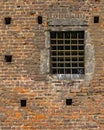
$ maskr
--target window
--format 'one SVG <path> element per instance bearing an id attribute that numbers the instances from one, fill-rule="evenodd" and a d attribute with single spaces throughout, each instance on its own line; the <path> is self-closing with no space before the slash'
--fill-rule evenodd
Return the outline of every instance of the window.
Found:
<path id="1" fill-rule="evenodd" d="M 99 16 L 94 16 L 94 23 L 99 23 Z"/>
<path id="2" fill-rule="evenodd" d="M 5 61 L 10 63 L 11 61 L 12 63 L 12 55 L 5 55 Z"/>
<path id="3" fill-rule="evenodd" d="M 5 19 L 5 23 L 6 25 L 11 24 L 11 18 L 10 17 L 6 17 Z"/>
<path id="4" fill-rule="evenodd" d="M 100 0 L 95 0 L 95 2 L 100 2 Z"/>
<path id="5" fill-rule="evenodd" d="M 66 99 L 66 105 L 72 105 L 72 99 Z"/>
<path id="6" fill-rule="evenodd" d="M 26 107 L 26 100 L 21 100 L 21 107 Z"/>
<path id="7" fill-rule="evenodd" d="M 42 21 L 42 16 L 38 16 L 38 24 L 42 24 L 43 20 Z"/>
<path id="8" fill-rule="evenodd" d="M 50 33 L 50 42 L 51 46 L 50 53 L 50 70 L 52 74 L 84 74 L 84 31 L 53 31 L 51 32 Z"/>

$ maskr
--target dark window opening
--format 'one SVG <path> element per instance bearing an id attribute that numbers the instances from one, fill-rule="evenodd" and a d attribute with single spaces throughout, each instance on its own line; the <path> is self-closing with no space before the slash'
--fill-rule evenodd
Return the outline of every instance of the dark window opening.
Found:
<path id="1" fill-rule="evenodd" d="M 12 62 L 12 55 L 5 55 L 5 61 L 8 62 Z"/>
<path id="2" fill-rule="evenodd" d="M 5 23 L 6 25 L 11 24 L 11 18 L 10 17 L 6 17 L 5 19 Z"/>
<path id="3" fill-rule="evenodd" d="M 77 46 L 71 46 L 72 51 L 73 50 L 77 50 Z"/>
<path id="4" fill-rule="evenodd" d="M 56 69 L 52 69 L 52 73 L 55 74 L 57 74 L 57 70 Z"/>
<path id="5" fill-rule="evenodd" d="M 75 38 L 76 39 L 77 38 L 77 34 L 76 31 L 72 31 L 71 34 L 71 38 L 74 39 Z"/>
<path id="6" fill-rule="evenodd" d="M 64 47 L 62 46 L 58 46 L 58 50 L 64 50 Z"/>
<path id="7" fill-rule="evenodd" d="M 72 51 L 71 54 L 73 55 L 77 55 L 77 51 Z"/>
<path id="8" fill-rule="evenodd" d="M 54 32 L 50 32 L 51 38 L 54 38 L 52 39 L 56 38 L 56 33 Z"/>
<path id="9" fill-rule="evenodd" d="M 62 51 L 63 52 L 59 51 L 58 53 L 59 57 L 60 55 L 64 55 L 64 52 Z"/>
<path id="10" fill-rule="evenodd" d="M 94 16 L 94 23 L 99 23 L 99 16 Z"/>
<path id="11" fill-rule="evenodd" d="M 65 73 L 68 74 L 72 73 L 71 72 L 71 70 L 69 69 L 65 69 Z"/>
<path id="12" fill-rule="evenodd" d="M 65 40 L 65 44 L 70 44 L 70 40 Z"/>
<path id="13" fill-rule="evenodd" d="M 26 107 L 26 100 L 21 100 L 21 107 Z"/>
<path id="14" fill-rule="evenodd" d="M 42 16 L 38 16 L 38 24 L 42 24 L 43 20 L 42 21 Z"/>
<path id="15" fill-rule="evenodd" d="M 76 43 L 77 45 L 77 40 L 71 40 L 71 44 L 75 45 Z"/>
<path id="16" fill-rule="evenodd" d="M 66 105 L 72 105 L 72 99 L 66 99 Z"/>
<path id="17" fill-rule="evenodd" d="M 58 40 L 59 38 L 63 38 L 63 32 L 58 32 L 57 35 Z"/>
<path id="18" fill-rule="evenodd" d="M 72 63 L 72 67 L 77 67 L 78 66 L 77 63 Z"/>
<path id="19" fill-rule="evenodd" d="M 70 32 L 66 32 L 68 33 L 65 33 L 65 38 L 67 39 L 68 38 L 69 40 L 70 36 Z"/>
<path id="20" fill-rule="evenodd" d="M 95 2 L 100 2 L 100 0 L 95 0 Z"/>
<path id="21" fill-rule="evenodd" d="M 61 31 L 63 32 L 57 31 L 53 31 L 51 32 L 50 33 L 50 41 L 51 45 L 50 52 L 50 69 L 52 74 L 84 74 L 84 47 L 85 49 L 84 40 L 84 31 Z"/>
<path id="22" fill-rule="evenodd" d="M 17 8 L 20 8 L 22 6 L 18 5 Z"/>
<path id="23" fill-rule="evenodd" d="M 56 42 L 57 41 L 53 40 L 52 39 L 51 44 L 56 44 Z"/>
<path id="24" fill-rule="evenodd" d="M 58 44 L 63 44 L 63 40 L 58 40 Z"/>

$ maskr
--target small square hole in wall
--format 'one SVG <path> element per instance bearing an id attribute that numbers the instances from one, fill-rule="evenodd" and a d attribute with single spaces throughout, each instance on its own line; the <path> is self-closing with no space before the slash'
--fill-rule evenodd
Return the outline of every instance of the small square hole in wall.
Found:
<path id="1" fill-rule="evenodd" d="M 26 107 L 26 100 L 21 100 L 21 107 Z"/>
<path id="2" fill-rule="evenodd" d="M 12 63 L 12 55 L 5 55 L 5 61 L 10 63 L 11 61 Z"/>
<path id="3" fill-rule="evenodd" d="M 95 2 L 100 2 L 100 0 L 95 0 Z"/>
<path id="4" fill-rule="evenodd" d="M 99 23 L 99 16 L 94 16 L 94 23 Z"/>
<path id="5" fill-rule="evenodd" d="M 17 8 L 18 8 L 22 7 L 18 5 Z"/>
<path id="6" fill-rule="evenodd" d="M 5 17 L 5 23 L 6 25 L 11 24 L 11 17 Z"/>
<path id="7" fill-rule="evenodd" d="M 66 105 L 72 105 L 72 99 L 66 99 Z"/>
<path id="8" fill-rule="evenodd" d="M 37 21 L 38 19 L 38 24 L 42 24 L 43 20 L 42 21 L 42 16 L 38 16 Z"/>

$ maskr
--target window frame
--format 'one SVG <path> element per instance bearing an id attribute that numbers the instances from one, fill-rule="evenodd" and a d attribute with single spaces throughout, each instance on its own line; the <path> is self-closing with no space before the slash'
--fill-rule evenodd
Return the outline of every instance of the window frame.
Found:
<path id="1" fill-rule="evenodd" d="M 81 74 L 81 75 L 83 74 L 84 76 L 85 72 L 85 31 L 79 31 L 75 30 L 77 31 L 50 31 L 50 47 L 51 45 L 50 50 L 50 73 L 53 74 L 72 75 L 77 75 Z M 65 59 L 66 58 L 66 54 L 64 53 L 69 52 L 70 54 L 69 53 L 68 58 L 70 57 L 71 60 L 68 63 L 69 66 L 66 66 L 66 62 L 67 62 Z M 60 62 L 60 64 L 58 58 L 61 56 L 57 54 L 61 51 L 64 55 L 60 57 L 64 59 L 65 60 Z M 77 41 L 77 42 L 74 46 L 75 47 L 76 45 L 77 49 L 75 50 L 73 49 L 72 51 L 71 49 L 73 46 L 72 41 L 74 41 L 72 40 Z M 58 48 L 60 47 L 58 42 L 61 40 L 63 43 L 62 48 L 63 46 L 64 50 L 63 48 L 62 50 Z M 80 66 L 80 62 L 82 62 L 78 60 L 82 57 L 84 60 L 82 61 L 84 65 L 83 67 Z M 84 54 L 81 57 L 79 54 L 80 51 L 83 51 Z M 83 69 L 83 73 L 78 73 L 79 68 L 80 69 Z M 65 43 L 67 39 L 68 41 L 69 39 L 70 43 L 68 45 Z M 53 32 L 56 35 L 55 38 L 51 37 L 52 35 Z M 79 42 L 81 40 L 83 40 L 84 43 L 80 45 Z M 78 49 L 81 45 L 84 47 L 82 50 Z M 52 59 L 52 58 L 56 58 L 57 59 L 55 63 Z M 77 61 L 74 63 L 73 58 L 77 58 Z M 76 53 L 78 54 L 73 56 L 72 52 L 73 54 L 73 52 L 78 52 Z M 63 67 L 62 68 L 57 65 L 62 64 L 63 64 Z M 52 54 L 54 51 L 56 54 L 54 57 Z M 81 33 L 83 34 L 83 38 L 80 38 Z M 65 48 L 67 47 L 71 48 L 69 50 L 65 49 Z M 68 37 L 66 37 L 66 33 L 67 34 L 71 35 Z M 72 37 L 72 33 L 73 34 L 77 35 L 74 37 Z M 52 41 L 56 42 L 56 47 L 55 44 L 52 43 Z M 54 66 L 53 68 L 52 64 L 56 64 L 55 68 Z M 56 48 L 56 52 L 54 49 L 51 48 L 55 47 Z M 51 72 L 54 70 L 57 72 L 55 73 Z M 77 66 L 73 66 L 76 62 Z M 59 34 L 62 34 L 60 38 Z M 70 71 L 69 73 L 65 73 L 68 71 Z M 58 71 L 61 70 L 61 72 Z"/>
<path id="2" fill-rule="evenodd" d="M 69 80 L 78 81 L 83 81 L 83 80 L 87 81 L 87 83 L 89 82 L 93 75 L 95 70 L 95 57 L 94 46 L 91 39 L 91 34 L 89 30 L 88 31 L 88 26 L 83 26 L 85 25 L 81 26 L 80 25 L 76 26 L 73 26 L 69 25 L 71 26 L 50 26 L 46 27 L 45 32 L 45 48 L 41 50 L 40 65 L 40 72 L 42 75 L 46 75 L 47 79 L 50 80 L 64 80 L 71 81 Z M 51 74 L 50 71 L 50 31 L 77 31 L 75 30 L 80 31 L 84 31 L 85 33 L 85 43 L 84 41 L 85 45 L 85 74 L 83 75 L 77 75 L 61 74 Z"/>

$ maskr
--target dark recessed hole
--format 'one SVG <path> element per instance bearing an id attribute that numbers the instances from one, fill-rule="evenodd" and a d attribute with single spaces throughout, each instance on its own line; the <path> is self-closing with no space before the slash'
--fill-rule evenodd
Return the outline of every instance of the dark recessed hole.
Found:
<path id="1" fill-rule="evenodd" d="M 99 16 L 94 16 L 94 23 L 99 23 Z"/>
<path id="2" fill-rule="evenodd" d="M 26 107 L 26 100 L 21 100 L 21 107 Z"/>
<path id="3" fill-rule="evenodd" d="M 100 0 L 95 0 L 95 2 L 100 2 Z"/>
<path id="4" fill-rule="evenodd" d="M 72 105 L 72 99 L 66 99 L 66 105 Z"/>
<path id="5" fill-rule="evenodd" d="M 43 20 L 42 21 L 42 16 L 38 16 L 38 24 L 42 24 Z"/>
<path id="6" fill-rule="evenodd" d="M 18 5 L 17 8 L 18 8 L 22 7 Z"/>
<path id="7" fill-rule="evenodd" d="M 6 24 L 11 24 L 11 18 L 10 17 L 6 17 L 5 20 L 5 24 L 8 25 Z"/>
<path id="8" fill-rule="evenodd" d="M 12 55 L 5 55 L 5 61 L 8 62 L 12 62 Z"/>

